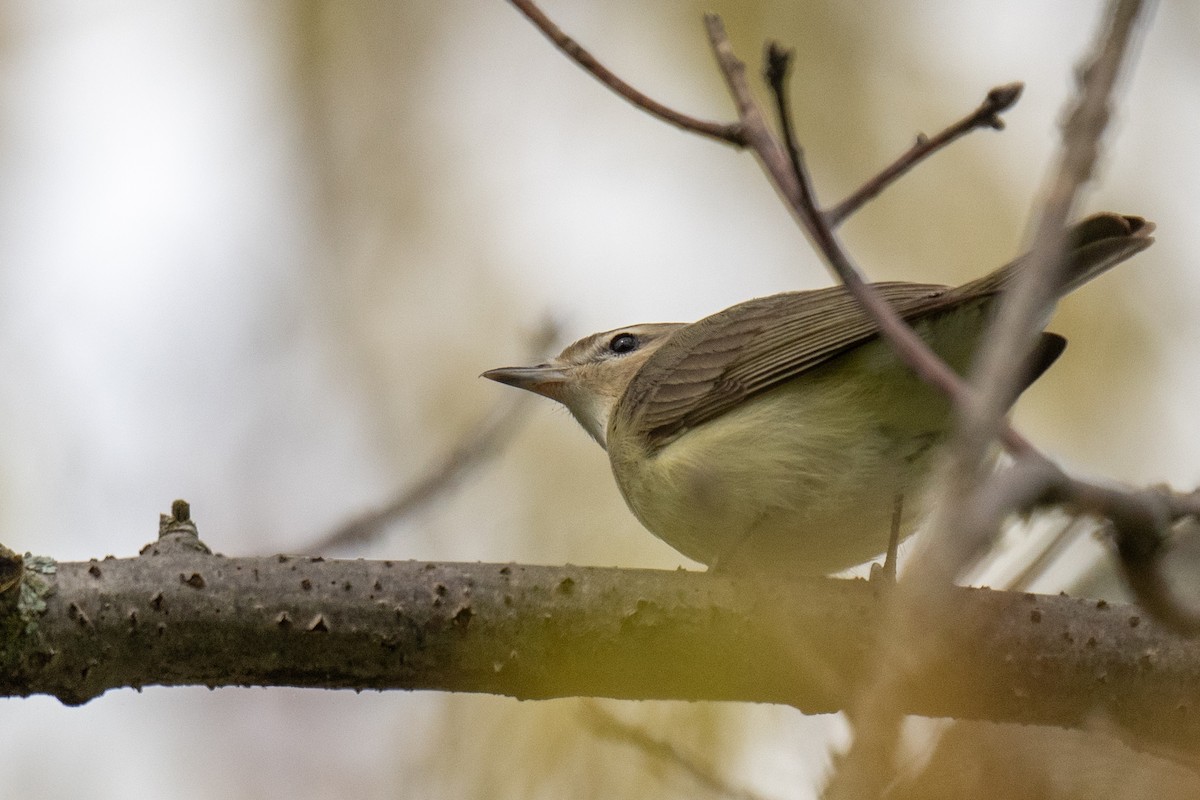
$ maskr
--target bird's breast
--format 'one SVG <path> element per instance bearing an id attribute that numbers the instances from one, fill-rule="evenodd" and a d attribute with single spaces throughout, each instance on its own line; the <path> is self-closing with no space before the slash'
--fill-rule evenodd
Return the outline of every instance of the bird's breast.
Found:
<path id="1" fill-rule="evenodd" d="M 609 453 L 616 480 L 631 510 L 647 528 L 691 559 L 712 565 L 744 548 L 762 552 L 762 559 L 785 563 L 797 573 L 828 573 L 862 562 L 881 551 L 887 539 L 895 493 L 908 487 L 923 469 L 928 445 L 944 429 L 945 408 L 939 414 L 926 396 L 919 404 L 921 423 L 913 429 L 908 411 L 893 415 L 897 400 L 877 375 L 864 374 L 862 360 L 874 357 L 869 350 L 778 386 L 689 431 L 656 451 L 617 430 L 609 431 Z"/>

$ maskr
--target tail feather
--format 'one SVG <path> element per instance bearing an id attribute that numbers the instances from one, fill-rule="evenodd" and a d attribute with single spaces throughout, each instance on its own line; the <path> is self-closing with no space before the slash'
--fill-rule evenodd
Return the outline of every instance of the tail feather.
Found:
<path id="1" fill-rule="evenodd" d="M 1068 233 L 1067 261 L 1058 295 L 1064 296 L 1099 275 L 1150 246 L 1153 242 L 1154 224 L 1140 217 L 1106 212 L 1091 216 L 1074 225 Z M 1006 289 L 1029 261 L 1030 254 L 1025 254 L 1001 268 L 960 288 L 964 292 L 989 293 Z"/>

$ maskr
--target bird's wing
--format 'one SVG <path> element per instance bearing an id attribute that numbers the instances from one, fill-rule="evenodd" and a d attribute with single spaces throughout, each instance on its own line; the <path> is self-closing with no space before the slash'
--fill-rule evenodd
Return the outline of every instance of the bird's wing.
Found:
<path id="1" fill-rule="evenodd" d="M 877 327 L 843 286 L 811 291 L 794 291 L 744 302 L 680 329 L 640 368 L 614 410 L 614 420 L 619 419 L 651 447 L 658 447 L 751 397 L 817 367 L 878 335 Z M 1144 219 L 1106 212 L 1084 219 L 1067 232 L 1067 257 L 1061 271 L 1060 296 L 1151 245 L 1154 225 Z M 875 283 L 875 289 L 908 322 L 999 293 L 1019 273 L 1029 257 L 1022 257 L 983 277 L 954 289 L 932 284 L 906 283 Z M 1031 366 L 1030 381 L 1062 352 L 1062 338 L 1045 335 Z"/>
<path id="2" fill-rule="evenodd" d="M 819 290 L 780 294 L 748 301 L 679 329 L 643 366 L 617 404 L 614 415 L 653 448 L 661 447 L 682 433 L 718 416 L 748 398 L 772 388 L 876 337 L 877 327 L 842 285 Z M 1102 212 L 1078 223 L 1068 231 L 1067 256 L 1061 275 L 1060 296 L 1149 246 L 1155 225 L 1139 217 Z M 899 282 L 874 284 L 874 288 L 908 321 L 1002 292 L 1028 260 L 1027 255 L 981 278 L 957 288 Z M 1055 359 L 1065 343 L 1063 339 L 1045 333 L 1031 365 L 1030 382 Z"/>
<path id="3" fill-rule="evenodd" d="M 817 367 L 836 356 L 870 340 L 879 333 L 876 325 L 842 285 L 819 290 L 785 293 L 746 301 L 679 330 L 651 357 L 634 378 L 615 409 L 653 447 L 664 445 L 683 432 L 718 416 L 743 401 Z M 880 283 L 873 286 L 906 320 L 916 318 L 963 300 L 948 295 L 950 287 L 907 283 Z"/>

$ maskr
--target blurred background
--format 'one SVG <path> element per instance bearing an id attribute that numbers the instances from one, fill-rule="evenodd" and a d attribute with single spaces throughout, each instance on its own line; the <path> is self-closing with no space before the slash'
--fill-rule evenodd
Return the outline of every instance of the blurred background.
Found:
<path id="1" fill-rule="evenodd" d="M 564 342 L 627 322 L 693 320 L 749 297 L 831 282 L 749 156 L 678 131 L 634 110 L 569 63 L 502 0 L 447 3 L 6 0 L 0 15 L 0 542 L 63 560 L 137 553 L 175 497 L 187 498 L 206 543 L 229 556 L 308 551 L 310 544 L 422 476 L 513 391 L 477 378 L 484 369 L 526 361 L 537 329 L 552 317 Z M 1101 2 L 670 2 L 546 0 L 545 11 L 620 75 L 658 100 L 702 117 L 728 119 L 733 112 L 707 49 L 700 13 L 720 11 L 742 57 L 756 67 L 766 38 L 797 48 L 793 101 L 820 197 L 835 202 L 909 145 L 973 109 L 992 85 L 1023 79 L 1028 86 L 1004 133 L 978 132 L 927 163 L 845 225 L 844 238 L 871 277 L 952 283 L 983 274 L 1021 249 L 1078 59 L 1094 35 Z M 324 798 L 705 796 L 688 775 L 596 733 L 577 701 L 521 703 L 501 698 L 435 694 L 153 688 L 113 692 L 78 709 L 44 698 L 0 701 L 0 773 L 10 797 Z M 1072 469 L 1122 480 L 1196 485 L 1200 364 L 1194 355 L 1200 229 L 1188 211 L 1200 184 L 1197 6 L 1165 2 L 1147 30 L 1084 209 L 1143 214 L 1160 226 L 1156 247 L 1065 301 L 1052 327 L 1072 340 L 1066 355 L 1020 404 L 1019 427 Z M 370 545 L 345 556 L 694 568 L 645 532 L 624 508 L 601 452 L 563 410 L 541 401 L 509 447 Z M 738 786 L 775 798 L 810 798 L 847 734 L 838 716 L 807 718 L 783 708 L 672 703 L 604 703 L 606 711 L 670 741 Z M 1102 548 L 1085 536 L 1033 588 L 1054 592 L 1085 579 Z M 1017 551 L 1031 533 L 1008 536 Z"/>

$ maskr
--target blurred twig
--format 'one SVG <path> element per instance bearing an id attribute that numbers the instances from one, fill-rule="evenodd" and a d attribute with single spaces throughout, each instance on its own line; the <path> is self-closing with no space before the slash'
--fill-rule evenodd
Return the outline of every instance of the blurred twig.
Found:
<path id="1" fill-rule="evenodd" d="M 738 788 L 731 785 L 710 766 L 700 759 L 684 753 L 671 743 L 655 737 L 640 727 L 624 722 L 595 702 L 586 702 L 582 705 L 585 721 L 596 735 L 633 746 L 649 757 L 679 769 L 688 775 L 701 786 L 719 796 L 744 800 L 763 800 L 762 796 L 743 788 Z"/>
<path id="2" fill-rule="evenodd" d="M 1095 525 L 1094 519 L 1081 515 L 1075 515 L 1066 520 L 1047 540 L 1041 542 L 1038 551 L 1004 586 L 1006 590 L 1023 592 L 1028 591 L 1034 582 L 1039 578 L 1072 546 Z"/>
<path id="3" fill-rule="evenodd" d="M 525 393 L 506 393 L 506 397 L 482 420 L 465 433 L 451 449 L 415 483 L 401 488 L 393 497 L 378 508 L 350 520 L 307 546 L 304 553 L 324 553 L 332 550 L 366 545 L 377 537 L 390 525 L 413 512 L 452 487 L 467 474 L 501 452 L 526 420 L 531 406 Z M 529 350 L 540 358 L 558 335 L 557 326 L 548 320 L 533 334 Z"/>
<path id="4" fill-rule="evenodd" d="M 941 604 L 947 590 L 966 563 L 993 534 L 1005 513 L 1043 497 L 1051 486 L 1079 494 L 1057 467 L 1035 452 L 1020 452 L 1011 468 L 991 478 L 982 471 L 990 444 L 1005 427 L 1004 415 L 1013 401 L 1042 319 L 1052 305 L 1062 268 L 1065 226 L 1083 185 L 1090 179 L 1109 116 L 1110 97 L 1124 61 L 1142 4 L 1139 0 L 1119 0 L 1110 6 L 1100 38 L 1079 77 L 1079 90 L 1064 128 L 1060 155 L 1040 209 L 1029 265 L 1002 301 L 996 320 L 986 335 L 966 404 L 959 407 L 960 423 L 937 486 L 935 503 L 926 535 L 894 597 L 888 622 L 881 629 L 875 680 L 864 690 L 854 713 L 855 737 L 851 748 L 827 790 L 826 797 L 852 799 L 881 796 L 892 777 L 906 693 L 914 678 L 920 677 L 942 640 L 943 630 L 973 622 L 953 617 Z M 1125 517 L 1138 517 L 1137 525 L 1156 522 L 1148 504 L 1145 514 L 1124 510 Z"/>

